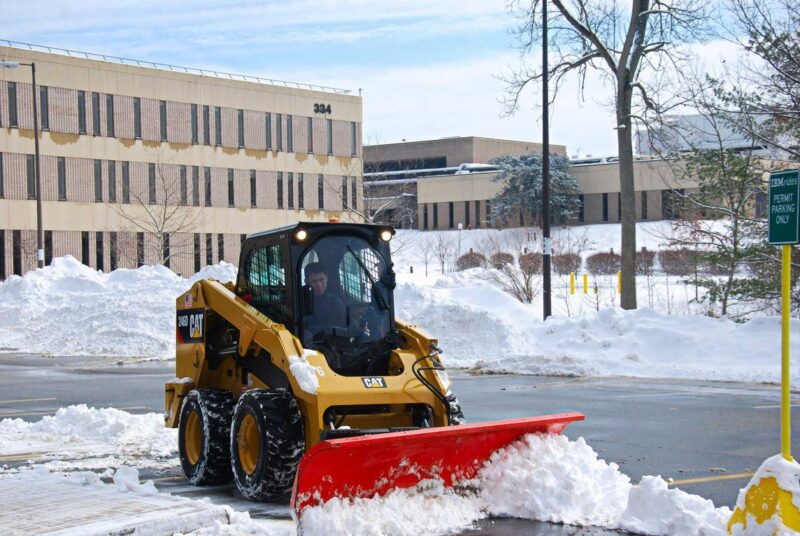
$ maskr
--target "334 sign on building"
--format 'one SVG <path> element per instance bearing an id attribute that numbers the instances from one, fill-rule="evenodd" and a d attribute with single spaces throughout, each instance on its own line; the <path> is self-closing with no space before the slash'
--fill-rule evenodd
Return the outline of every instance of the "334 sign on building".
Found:
<path id="1" fill-rule="evenodd" d="M 797 216 L 800 202 L 800 170 L 792 170 L 771 174 L 769 181 L 769 244 L 777 245 L 797 244 L 800 240 L 800 220 Z"/>

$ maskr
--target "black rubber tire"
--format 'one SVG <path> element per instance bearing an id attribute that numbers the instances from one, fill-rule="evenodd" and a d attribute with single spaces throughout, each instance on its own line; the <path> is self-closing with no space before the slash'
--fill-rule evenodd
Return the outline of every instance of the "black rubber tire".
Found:
<path id="1" fill-rule="evenodd" d="M 190 391 L 184 399 L 179 420 L 179 453 L 182 470 L 187 480 L 193 485 L 212 485 L 228 483 L 232 478 L 229 446 L 230 424 L 235 403 L 229 391 L 204 388 Z M 192 413 L 196 413 L 199 418 L 202 439 L 199 457 L 194 464 L 187 454 L 186 427 Z"/>
<path id="2" fill-rule="evenodd" d="M 451 426 L 467 424 L 467 422 L 460 403 L 455 395 L 451 392 L 445 397 L 449 404 L 449 425 Z"/>
<path id="3" fill-rule="evenodd" d="M 305 441 L 303 421 L 294 396 L 286 390 L 251 390 L 241 396 L 235 408 L 230 433 L 230 442 L 231 464 L 235 481 L 240 492 L 246 499 L 267 501 L 282 499 L 291 491 L 299 462 L 305 451 Z M 255 419 L 260 439 L 260 446 L 257 463 L 252 473 L 248 474 L 239 458 L 238 432 L 246 415 L 250 415 Z"/>

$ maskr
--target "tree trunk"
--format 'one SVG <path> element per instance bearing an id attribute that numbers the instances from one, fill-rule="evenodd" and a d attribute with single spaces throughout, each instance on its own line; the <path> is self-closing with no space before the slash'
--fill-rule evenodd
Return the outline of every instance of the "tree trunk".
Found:
<path id="1" fill-rule="evenodd" d="M 621 78 L 617 94 L 617 126 L 621 208 L 622 221 L 621 226 L 621 262 L 622 280 L 621 307 L 628 310 L 637 308 L 635 266 L 636 242 L 636 226 L 633 156 L 631 122 L 631 102 L 632 94 L 626 76 Z"/>

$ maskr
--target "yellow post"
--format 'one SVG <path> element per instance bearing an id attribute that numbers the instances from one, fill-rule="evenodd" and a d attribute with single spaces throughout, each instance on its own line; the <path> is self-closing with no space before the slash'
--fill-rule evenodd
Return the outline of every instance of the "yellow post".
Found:
<path id="1" fill-rule="evenodd" d="M 791 263 L 792 245 L 783 245 L 782 256 L 782 297 L 781 310 L 782 314 L 781 325 L 782 351 L 782 362 L 781 415 L 781 445 L 783 458 L 792 461 L 791 448 L 791 421 L 790 398 L 790 339 L 791 269 Z"/>
<path id="2" fill-rule="evenodd" d="M 622 272 L 618 270 L 617 277 L 617 291 L 621 296 L 622 288 Z"/>
<path id="3" fill-rule="evenodd" d="M 589 289 L 588 280 L 588 274 L 584 273 L 583 276 L 583 292 L 584 294 L 588 294 L 588 287 Z"/>
<path id="4" fill-rule="evenodd" d="M 570 272 L 569 277 L 569 283 L 570 295 L 574 295 L 575 293 L 575 274 L 574 272 Z"/>

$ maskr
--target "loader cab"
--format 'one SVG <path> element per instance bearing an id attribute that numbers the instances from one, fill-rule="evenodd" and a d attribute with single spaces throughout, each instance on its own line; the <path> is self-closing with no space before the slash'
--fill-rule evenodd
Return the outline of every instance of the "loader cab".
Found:
<path id="1" fill-rule="evenodd" d="M 247 298 L 254 307 L 274 321 L 282 323 L 296 335 L 305 347 L 322 352 L 332 369 L 342 375 L 378 375 L 387 373 L 390 353 L 397 345 L 397 334 L 395 330 L 393 294 L 395 279 L 391 261 L 389 243 L 394 233 L 393 229 L 383 226 L 335 223 L 301 223 L 296 225 L 250 236 L 244 243 L 240 263 L 242 267 L 237 284 L 240 295 Z"/>

